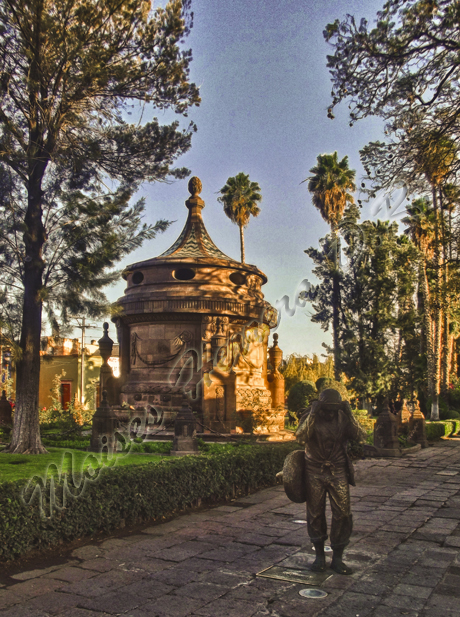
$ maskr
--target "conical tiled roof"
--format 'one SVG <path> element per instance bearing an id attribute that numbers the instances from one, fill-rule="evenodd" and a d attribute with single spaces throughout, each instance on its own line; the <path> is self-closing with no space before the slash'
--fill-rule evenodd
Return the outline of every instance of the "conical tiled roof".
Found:
<path id="1" fill-rule="evenodd" d="M 227 261 L 234 261 L 224 253 L 215 245 L 207 231 L 200 213 L 194 217 L 191 208 L 187 220 L 180 235 L 174 243 L 167 251 L 159 255 L 157 259 L 163 259 L 166 257 L 172 257 L 175 259 L 181 259 L 187 257 L 211 257 L 215 259 L 224 259 Z"/>
<path id="2" fill-rule="evenodd" d="M 207 258 L 220 259 L 228 261 L 234 261 L 226 255 L 214 244 L 205 227 L 201 214 L 201 210 L 205 205 L 203 200 L 199 196 L 202 187 L 201 182 L 198 177 L 193 177 L 189 182 L 189 190 L 192 196 L 186 203 L 189 210 L 189 214 L 185 225 L 180 235 L 171 247 L 159 256 L 158 259 L 168 258 L 169 257 L 177 259 L 186 258 Z"/>
<path id="3" fill-rule="evenodd" d="M 188 189 L 191 195 L 185 203 L 189 211 L 186 223 L 181 233 L 171 247 L 158 256 L 126 267 L 124 277 L 128 272 L 145 267 L 159 266 L 168 262 L 174 264 L 178 262 L 185 263 L 213 264 L 219 267 L 229 266 L 237 270 L 257 274 L 262 280 L 264 284 L 267 280 L 266 275 L 255 266 L 237 261 L 226 255 L 215 245 L 206 229 L 202 217 L 201 210 L 205 207 L 205 203 L 200 196 L 202 185 L 201 180 L 197 177 L 192 177 L 188 184 Z"/>

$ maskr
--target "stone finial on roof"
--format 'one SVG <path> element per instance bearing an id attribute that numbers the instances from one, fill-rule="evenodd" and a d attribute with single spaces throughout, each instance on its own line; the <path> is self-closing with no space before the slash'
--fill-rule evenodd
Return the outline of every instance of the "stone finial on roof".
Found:
<path id="1" fill-rule="evenodd" d="M 194 197 L 200 194 L 202 190 L 202 183 L 199 177 L 193 176 L 189 181 L 188 185 L 188 189 L 193 198 Z"/>

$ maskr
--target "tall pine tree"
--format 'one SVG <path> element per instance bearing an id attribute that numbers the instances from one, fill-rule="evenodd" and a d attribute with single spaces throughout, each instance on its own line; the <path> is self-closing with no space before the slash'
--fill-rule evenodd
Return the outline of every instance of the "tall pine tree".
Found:
<path id="1" fill-rule="evenodd" d="M 130 102 L 141 105 L 146 118 L 155 110 L 171 109 L 186 116 L 189 107 L 199 103 L 198 89 L 189 82 L 190 51 L 180 51 L 179 44 L 192 25 L 188 1 L 172 0 L 163 8 L 152 10 L 150 1 L 142 0 L 6 0 L 0 6 L 0 55 L 1 61 L 0 138 L 1 146 L 0 161 L 11 182 L 16 198 L 11 203 L 16 218 L 14 225 L 23 243 L 20 267 L 23 287 L 23 310 L 20 343 L 21 356 L 17 365 L 17 386 L 15 423 L 9 452 L 38 453 L 45 451 L 40 441 L 38 419 L 39 353 L 43 301 L 48 292 L 45 278 L 49 219 L 45 213 L 62 208 L 70 228 L 62 233 L 67 238 L 73 234 L 73 246 L 83 259 L 71 259 L 61 274 L 69 280 L 68 295 L 75 297 L 85 286 L 85 276 L 95 265 L 84 257 L 86 240 L 94 258 L 99 259 L 95 247 L 98 241 L 93 229 L 86 239 L 80 236 L 78 218 L 85 209 L 101 208 L 100 228 L 110 223 L 110 210 L 120 223 L 128 211 L 127 202 L 141 181 L 163 180 L 169 176 L 183 178 L 188 170 L 171 168 L 174 159 L 190 147 L 192 129 L 181 130 L 177 121 L 163 127 L 154 116 L 144 123 L 129 124 L 123 118 Z M 66 197 L 52 194 L 58 177 L 72 193 L 71 203 Z M 88 276 L 86 287 L 95 292 L 104 277 Z M 110 252 L 110 242 L 105 241 L 104 250 Z M 118 247 L 109 258 L 115 259 Z M 100 259 L 107 264 L 107 254 Z"/>

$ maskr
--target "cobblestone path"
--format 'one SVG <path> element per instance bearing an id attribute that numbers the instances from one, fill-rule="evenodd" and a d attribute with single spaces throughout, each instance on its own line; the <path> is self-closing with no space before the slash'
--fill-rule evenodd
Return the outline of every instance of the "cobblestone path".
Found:
<path id="1" fill-rule="evenodd" d="M 345 560 L 354 570 L 353 576 L 332 575 L 321 587 L 329 594 L 325 599 L 307 599 L 298 594 L 306 585 L 256 577 L 257 573 L 273 565 L 289 568 L 304 567 L 313 561 L 313 551 L 306 535 L 306 526 L 293 521 L 305 518 L 305 506 L 290 503 L 279 485 L 223 506 L 180 517 L 168 523 L 146 528 L 134 535 L 88 544 L 73 551 L 66 563 L 20 573 L 6 579 L 0 590 L 0 617 L 103 617 L 117 615 L 132 617 L 308 617 L 318 615 L 327 617 L 460 617 L 460 440 L 451 439 L 401 459 L 367 459 L 356 463 L 357 487 L 352 489 L 354 530 Z"/>

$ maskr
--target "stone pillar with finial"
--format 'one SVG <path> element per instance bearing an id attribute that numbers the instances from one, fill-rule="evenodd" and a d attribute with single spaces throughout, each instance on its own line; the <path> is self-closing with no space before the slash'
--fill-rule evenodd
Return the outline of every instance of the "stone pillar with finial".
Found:
<path id="1" fill-rule="evenodd" d="M 12 408 L 11 403 L 7 400 L 6 395 L 6 390 L 2 390 L 2 395 L 0 399 L 0 426 L 12 426 Z"/>
<path id="2" fill-rule="evenodd" d="M 107 397 L 107 390 L 102 391 L 102 400 L 93 417 L 92 424 L 92 432 L 90 446 L 89 450 L 94 452 L 109 451 L 114 451 L 116 446 L 115 439 L 115 432 L 119 425 L 119 421 L 109 404 Z"/>
<path id="3" fill-rule="evenodd" d="M 424 414 L 421 412 L 419 402 L 416 398 L 413 398 L 412 402 L 412 414 L 409 421 L 409 438 L 411 442 L 421 445 L 422 449 L 428 447 L 428 443 L 426 435 L 426 423 Z"/>
<path id="4" fill-rule="evenodd" d="M 103 337 L 98 341 L 99 351 L 103 361 L 100 371 L 100 390 L 101 394 L 105 390 L 108 394 L 108 398 L 110 403 L 114 404 L 114 401 L 110 400 L 111 396 L 111 385 L 110 381 L 113 380 L 113 374 L 112 369 L 108 363 L 108 361 L 112 353 L 114 343 L 108 334 L 109 325 L 106 321 L 103 325 Z"/>
<path id="5" fill-rule="evenodd" d="M 181 408 L 177 413 L 174 424 L 174 434 L 173 447 L 171 451 L 171 455 L 180 455 L 199 454 L 199 452 L 196 435 L 196 421 L 186 395 L 184 394 Z"/>
<path id="6" fill-rule="evenodd" d="M 272 409 L 277 410 L 276 427 L 278 431 L 284 430 L 285 416 L 285 383 L 284 376 L 280 373 L 279 368 L 283 359 L 283 353 L 278 344 L 278 333 L 273 333 L 273 345 L 268 351 L 271 368 L 271 372 L 267 375 L 268 387 L 271 393 L 272 405 Z"/>
<path id="7" fill-rule="evenodd" d="M 397 456 L 401 456 L 401 450 L 398 437 L 398 418 L 390 411 L 388 398 L 385 398 L 382 411 L 379 415 L 376 423 L 374 427 L 374 446 L 378 451 L 378 456 L 387 456 L 392 457 Z"/>
<path id="8" fill-rule="evenodd" d="M 285 398 L 285 381 L 283 375 L 280 373 L 279 368 L 283 359 L 283 353 L 278 344 L 278 334 L 274 332 L 273 339 L 273 345 L 268 352 L 272 369 L 267 378 L 272 399 L 272 407 L 276 409 L 282 407 L 284 410 Z"/>
<path id="9" fill-rule="evenodd" d="M 408 434 L 409 428 L 409 424 L 411 416 L 407 403 L 407 399 L 403 399 L 402 405 L 397 417 L 398 417 L 398 426 L 399 434 Z"/>

